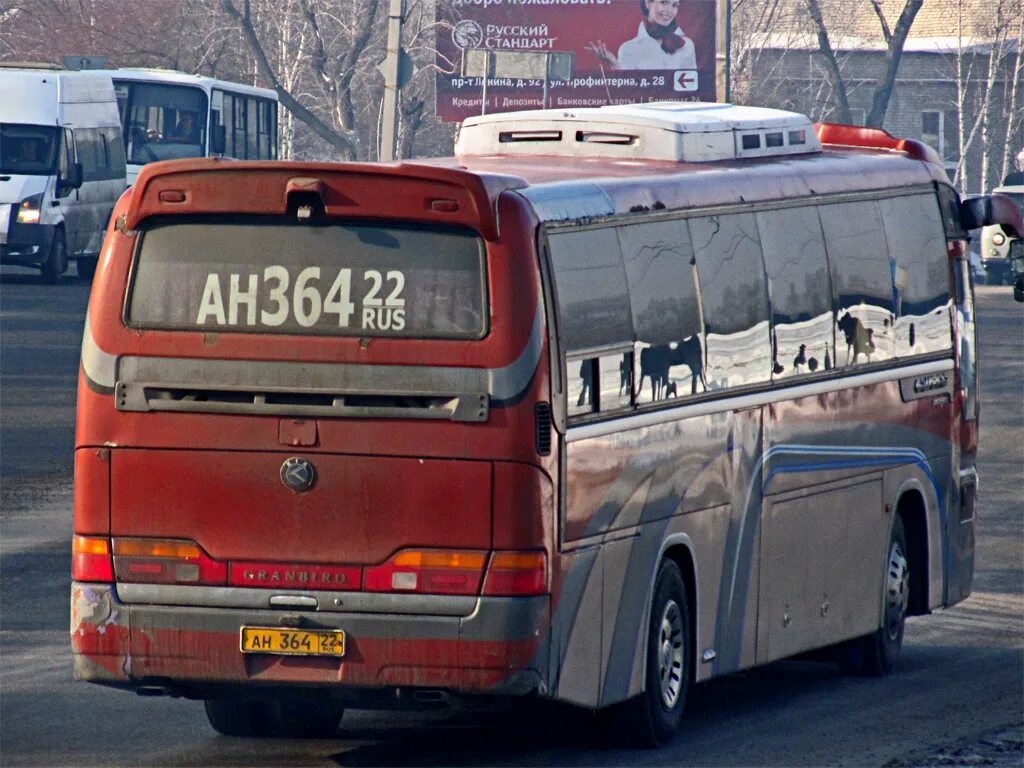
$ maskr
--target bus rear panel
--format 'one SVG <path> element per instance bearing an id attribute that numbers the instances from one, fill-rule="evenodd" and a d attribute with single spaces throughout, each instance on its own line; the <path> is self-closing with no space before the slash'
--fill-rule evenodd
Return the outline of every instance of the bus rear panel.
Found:
<path id="1" fill-rule="evenodd" d="M 84 341 L 76 464 L 76 532 L 72 631 L 78 678 L 204 697 L 229 684 L 338 684 L 354 688 L 410 687 L 522 693 L 538 689 L 547 667 L 540 633 L 549 613 L 552 483 L 535 416 L 547 385 L 539 281 L 532 241 L 511 236 L 500 244 L 484 240 L 473 194 L 455 181 L 319 168 L 316 192 L 288 190 L 314 170 L 297 165 L 247 167 L 200 161 L 175 173 L 143 173 L 136 191 L 123 198 L 107 241 L 104 268 L 93 295 Z M 381 208 L 406 204 L 409 216 L 380 221 Z M 509 222 L 527 213 L 510 209 Z"/>

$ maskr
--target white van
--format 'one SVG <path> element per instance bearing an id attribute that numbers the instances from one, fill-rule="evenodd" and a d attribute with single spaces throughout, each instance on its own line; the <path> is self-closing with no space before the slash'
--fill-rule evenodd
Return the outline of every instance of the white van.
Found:
<path id="1" fill-rule="evenodd" d="M 986 282 L 990 284 L 1011 284 L 1012 278 L 1009 257 L 1011 238 L 999 224 L 983 227 L 981 234 L 981 258 L 986 274 Z M 1009 174 L 1005 177 L 1001 186 L 994 188 L 992 192 L 1006 195 L 1015 201 L 1024 212 L 1024 170 Z"/>
<path id="2" fill-rule="evenodd" d="M 59 281 L 70 259 L 76 260 L 78 274 L 89 279 L 94 273 L 106 223 L 116 201 L 126 187 L 125 158 L 116 99 L 110 76 L 95 72 L 73 72 L 39 69 L 0 69 L 0 263 L 38 267 L 47 282 Z"/>

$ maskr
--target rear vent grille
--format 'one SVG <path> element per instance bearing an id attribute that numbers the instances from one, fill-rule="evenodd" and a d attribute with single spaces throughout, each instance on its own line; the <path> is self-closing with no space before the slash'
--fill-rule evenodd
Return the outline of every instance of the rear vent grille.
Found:
<path id="1" fill-rule="evenodd" d="M 158 411 L 320 417 L 391 418 L 434 419 L 467 422 L 483 422 L 488 418 L 489 398 L 484 394 L 437 395 L 379 395 L 375 394 L 243 391 L 193 387 L 185 388 L 118 382 L 115 391 L 118 410 L 127 411 Z"/>
<path id="2" fill-rule="evenodd" d="M 536 403 L 535 410 L 536 438 L 536 445 L 538 454 L 544 456 L 550 455 L 552 446 L 552 415 L 550 405 L 546 402 Z"/>

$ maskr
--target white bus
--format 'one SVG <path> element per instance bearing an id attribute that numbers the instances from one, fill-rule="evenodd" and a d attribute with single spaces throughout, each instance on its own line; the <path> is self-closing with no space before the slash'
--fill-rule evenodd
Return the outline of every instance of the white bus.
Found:
<path id="1" fill-rule="evenodd" d="M 194 157 L 221 156 L 252 160 L 277 158 L 277 95 L 273 90 L 244 85 L 214 78 L 161 69 L 118 69 L 105 71 L 112 77 L 121 117 L 126 150 L 128 183 L 133 184 L 142 166 L 149 162 Z"/>

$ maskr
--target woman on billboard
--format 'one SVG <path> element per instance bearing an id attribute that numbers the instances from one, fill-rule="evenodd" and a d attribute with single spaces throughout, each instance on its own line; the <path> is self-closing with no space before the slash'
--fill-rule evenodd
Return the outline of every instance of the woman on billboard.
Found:
<path id="1" fill-rule="evenodd" d="M 655 69 L 696 69 L 696 56 L 693 41 L 685 35 L 676 22 L 680 0 L 639 0 L 643 17 L 635 37 L 622 43 L 616 57 L 601 40 L 591 43 L 586 48 L 594 53 L 602 63 L 614 69 L 628 70 Z"/>

